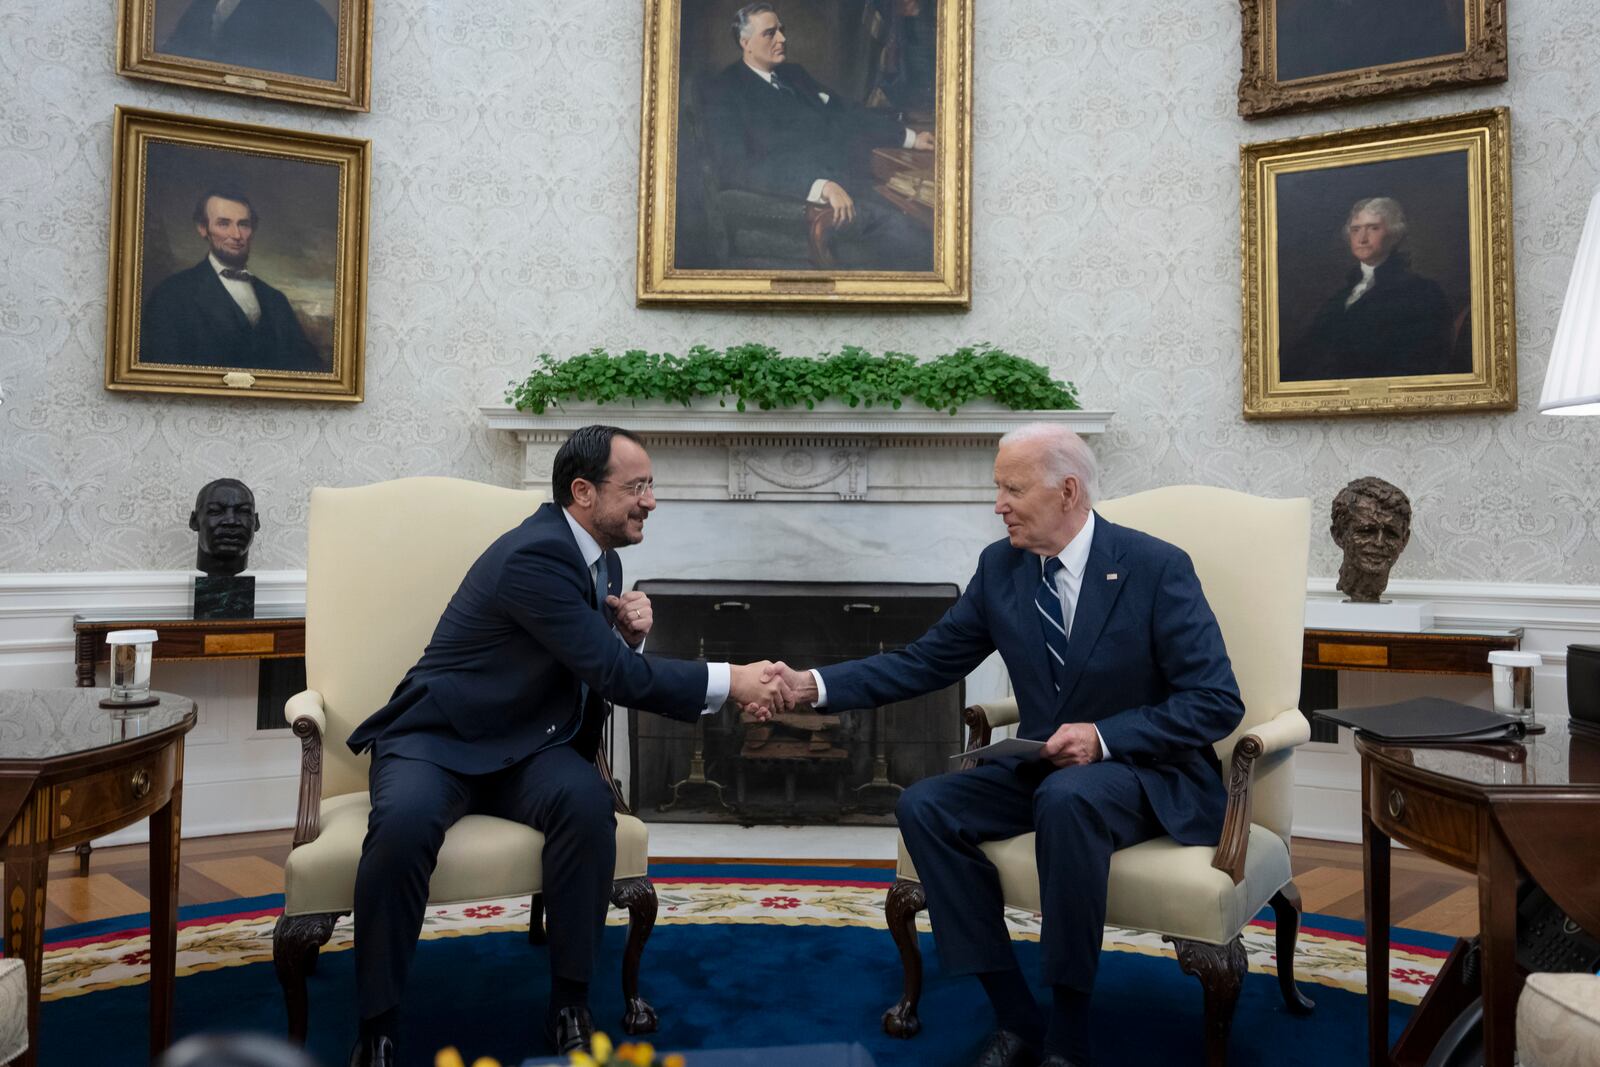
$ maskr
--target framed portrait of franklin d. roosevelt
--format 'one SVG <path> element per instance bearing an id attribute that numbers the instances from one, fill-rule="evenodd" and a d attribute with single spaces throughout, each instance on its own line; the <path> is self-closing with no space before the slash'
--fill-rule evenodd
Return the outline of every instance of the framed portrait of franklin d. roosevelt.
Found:
<path id="1" fill-rule="evenodd" d="M 119 74 L 220 91 L 358 111 L 370 110 L 372 0 L 118 0 L 117 70 Z"/>
<path id="2" fill-rule="evenodd" d="M 636 294 L 640 304 L 970 304 L 972 0 L 646 0 Z"/>
<path id="3" fill-rule="evenodd" d="M 362 399 L 368 193 L 371 145 L 367 141 L 118 107 L 114 119 L 113 179 L 105 386 L 112 390 L 354 401 Z"/>
<path id="4" fill-rule="evenodd" d="M 1241 151 L 1244 383 L 1244 413 L 1248 418 L 1515 409 L 1516 393 L 1508 110 L 1494 109 L 1247 145 Z"/>
<path id="5" fill-rule="evenodd" d="M 1375 98 L 1504 81 L 1508 72 L 1505 0 L 1240 0 L 1243 57 L 1237 109 L 1245 117 L 1334 106 Z"/>

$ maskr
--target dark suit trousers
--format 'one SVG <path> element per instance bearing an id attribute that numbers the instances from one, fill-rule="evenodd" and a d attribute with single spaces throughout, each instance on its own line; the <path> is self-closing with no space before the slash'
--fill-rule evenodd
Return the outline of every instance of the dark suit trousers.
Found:
<path id="1" fill-rule="evenodd" d="M 615 820 L 612 795 L 593 764 L 567 745 L 538 752 L 510 768 L 483 775 L 464 775 L 428 762 L 388 754 L 374 757 L 369 775 L 373 804 L 356 879 L 354 915 L 358 999 L 361 1018 L 370 1018 L 398 1004 L 422 925 L 429 883 L 447 829 L 465 814 L 484 813 L 524 823 L 545 834 L 542 862 L 551 974 L 563 978 L 588 982 L 602 935 L 615 865 Z"/>
<path id="2" fill-rule="evenodd" d="M 1086 992 L 1092 989 L 1101 946 L 1110 858 L 1115 850 L 1161 834 L 1161 828 L 1130 766 L 1113 761 L 1053 770 L 1047 761 L 1034 761 L 1016 766 L 995 763 L 924 779 L 903 792 L 896 808 L 900 831 L 924 887 L 941 964 L 948 974 L 974 974 L 1012 969 L 1017 966 L 1004 918 L 999 872 L 978 848 L 981 843 L 1036 831 L 1036 855 L 1041 883 L 1042 921 L 1042 968 L 1045 982 Z"/>
<path id="3" fill-rule="evenodd" d="M 850 224 L 834 232 L 835 251 L 840 267 L 861 270 L 928 271 L 933 269 L 933 234 L 881 198 L 867 186 L 849 189 L 854 200 L 856 216 Z"/>

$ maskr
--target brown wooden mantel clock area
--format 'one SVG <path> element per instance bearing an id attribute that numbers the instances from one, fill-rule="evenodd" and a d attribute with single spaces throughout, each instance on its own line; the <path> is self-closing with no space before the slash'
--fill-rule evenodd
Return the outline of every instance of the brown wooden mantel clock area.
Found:
<path id="1" fill-rule="evenodd" d="M 1511 1067 L 1514 1059 L 1516 1002 L 1524 980 L 1515 957 L 1519 881 L 1531 878 L 1572 920 L 1592 934 L 1600 934 L 1600 879 L 1595 879 L 1595 856 L 1600 855 L 1600 740 L 1570 733 L 1565 718 L 1547 722 L 1548 732 L 1517 743 L 1460 746 L 1381 744 L 1356 734 L 1356 748 L 1361 757 L 1368 991 L 1387 991 L 1389 985 L 1390 839 L 1447 864 L 1478 874 L 1485 1067 Z M 1462 979 L 1466 942 L 1459 942 L 1392 1051 L 1387 1045 L 1389 1006 L 1387 995 L 1369 995 L 1369 1063 L 1374 1067 L 1420 1067 L 1473 992 Z"/>
<path id="2" fill-rule="evenodd" d="M 150 818 L 150 1056 L 154 1060 L 170 1043 L 175 964 L 184 736 L 197 721 L 194 701 L 171 693 L 151 693 L 160 703 L 122 719 L 97 706 L 105 688 L 0 689 L 0 734 L 15 739 L 0 756 L 0 861 L 4 866 L 4 931 L 6 954 L 22 959 L 26 973 L 29 1047 L 14 1065 L 30 1067 L 37 1061 L 48 855 Z"/>

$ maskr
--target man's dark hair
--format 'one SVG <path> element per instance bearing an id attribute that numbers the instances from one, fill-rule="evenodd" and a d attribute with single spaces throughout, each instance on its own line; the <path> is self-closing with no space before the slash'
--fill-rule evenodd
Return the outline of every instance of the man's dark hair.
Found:
<path id="1" fill-rule="evenodd" d="M 744 36 L 748 30 L 750 19 L 757 14 L 770 12 L 776 14 L 777 10 L 775 4 L 768 2 L 754 2 L 741 7 L 734 15 L 730 26 L 733 39 L 735 44 L 742 49 Z"/>
<path id="2" fill-rule="evenodd" d="M 208 201 L 212 198 L 218 198 L 244 204 L 250 211 L 250 222 L 253 227 L 258 223 L 259 218 L 253 205 L 247 197 L 233 190 L 222 188 L 209 189 L 200 196 L 196 203 L 192 219 L 197 225 L 206 226 L 209 221 L 207 210 Z"/>
<path id="3" fill-rule="evenodd" d="M 613 439 L 623 437 L 643 447 L 643 441 L 635 434 L 619 427 L 595 424 L 575 430 L 558 451 L 553 466 L 552 489 L 557 506 L 566 507 L 573 502 L 572 481 L 581 478 L 597 484 L 603 481 L 608 473 Z"/>

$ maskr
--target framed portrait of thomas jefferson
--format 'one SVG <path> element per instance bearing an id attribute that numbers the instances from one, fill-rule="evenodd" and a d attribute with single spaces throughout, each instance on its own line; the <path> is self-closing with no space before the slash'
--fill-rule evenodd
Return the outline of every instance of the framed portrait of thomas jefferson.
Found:
<path id="1" fill-rule="evenodd" d="M 115 120 L 105 387 L 113 390 L 233 395 L 356 402 L 362 398 L 366 259 L 370 142 L 118 107 Z"/>
<path id="2" fill-rule="evenodd" d="M 1244 413 L 1248 418 L 1515 409 L 1516 399 L 1508 110 L 1499 108 L 1244 146 L 1241 151 L 1244 324 Z"/>
<path id="3" fill-rule="evenodd" d="M 370 110 L 371 0 L 118 0 L 118 74 L 279 100 L 361 111 Z"/>
<path id="4" fill-rule="evenodd" d="M 1238 96 L 1238 113 L 1246 117 L 1331 106 L 1374 98 L 1506 80 L 1508 67 L 1504 0 L 1241 0 L 1243 60 Z"/>
<path id="5" fill-rule="evenodd" d="M 636 294 L 640 304 L 793 303 L 970 304 L 972 0 L 646 0 Z"/>

